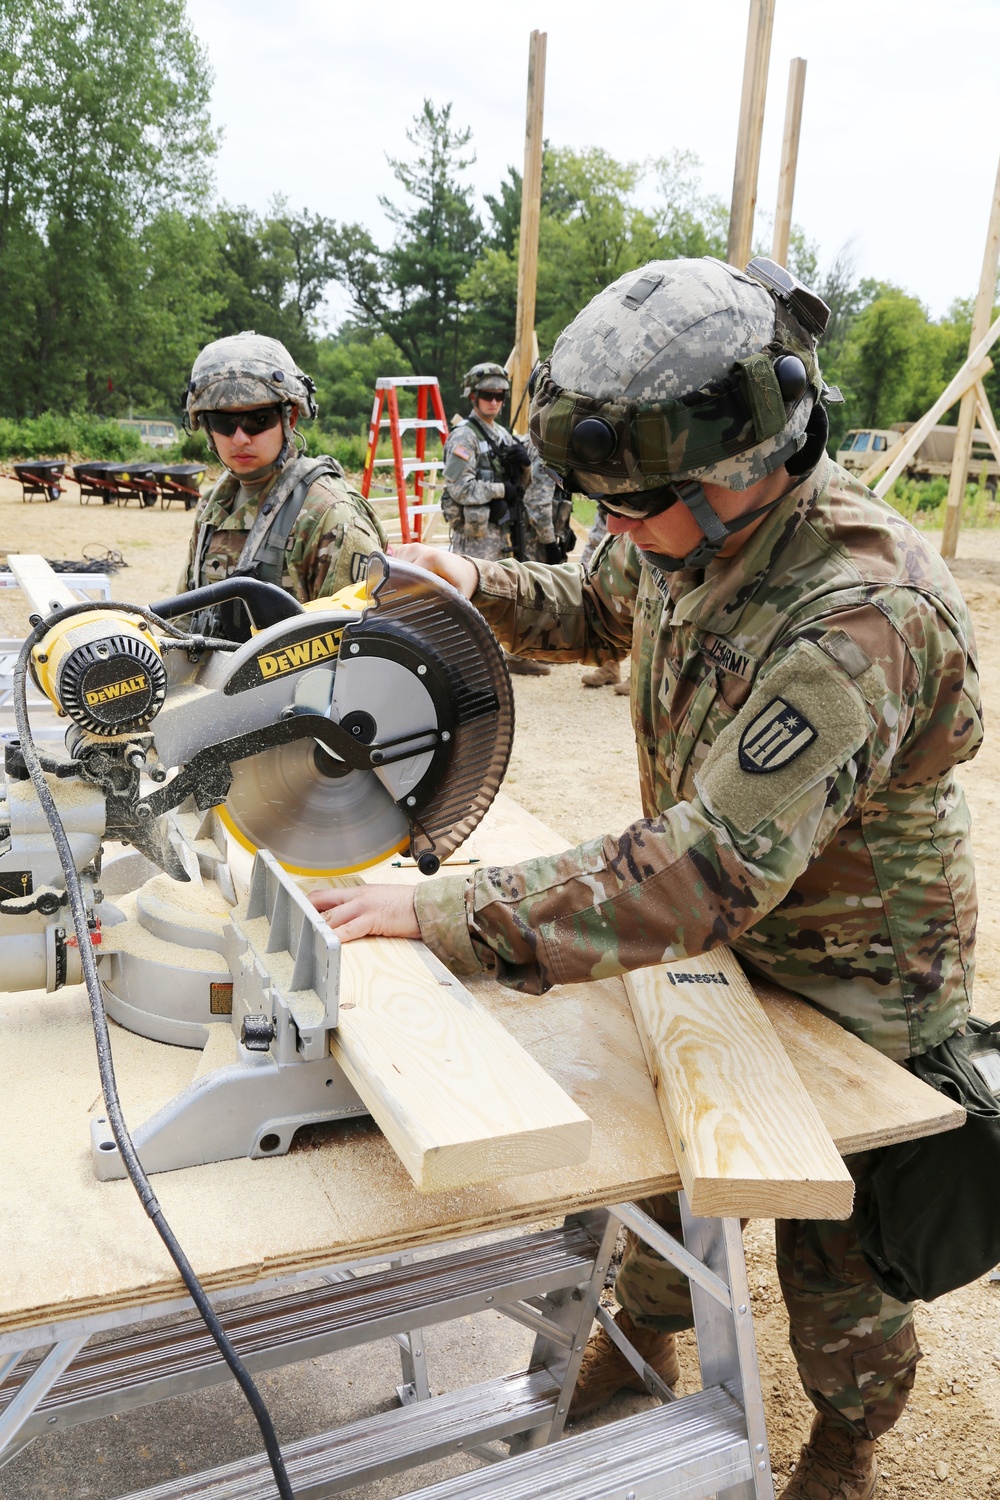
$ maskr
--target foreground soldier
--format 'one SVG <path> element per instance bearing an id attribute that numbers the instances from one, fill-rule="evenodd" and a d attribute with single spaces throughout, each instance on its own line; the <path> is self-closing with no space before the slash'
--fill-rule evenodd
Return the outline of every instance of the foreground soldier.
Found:
<path id="1" fill-rule="evenodd" d="M 484 560 L 498 560 L 512 555 L 512 531 L 516 523 L 516 510 L 522 505 L 530 459 L 526 448 L 496 421 L 511 387 L 504 367 L 491 361 L 476 364 L 463 378 L 463 394 L 471 401 L 469 417 L 455 426 L 446 440 L 443 458 L 442 512 L 450 527 L 450 548 L 453 553 Z M 523 675 L 548 675 L 550 668 L 539 662 L 508 657 L 508 669 Z"/>
<path id="2" fill-rule="evenodd" d="M 313 896 L 343 939 L 376 932 L 418 936 L 459 974 L 493 965 L 501 983 L 529 992 L 704 952 L 725 941 L 752 967 L 797 992 L 870 1045 L 901 1063 L 961 1029 L 970 1009 L 976 908 L 968 812 L 953 769 L 976 753 L 982 733 L 969 614 L 946 566 L 909 524 L 829 460 L 815 337 L 826 321 L 824 305 L 770 262 L 754 262 L 745 274 L 709 259 L 653 263 L 602 292 L 562 335 L 535 388 L 531 423 L 542 457 L 607 510 L 609 533 L 590 569 L 480 563 L 409 548 L 404 555 L 444 573 L 484 611 L 505 646 L 598 663 L 632 648 L 632 704 L 645 816 L 620 835 L 594 839 L 561 855 L 404 888 L 382 886 Z M 818 1415 L 784 1500 L 868 1500 L 876 1485 L 875 1440 L 900 1417 L 920 1358 L 911 1306 L 894 1300 L 874 1283 L 850 1221 L 776 1223 L 778 1269 L 800 1376 Z M 677 1377 L 673 1332 L 691 1323 L 687 1286 L 677 1271 L 631 1241 L 618 1278 L 619 1324 L 668 1381 Z M 579 1415 L 631 1384 L 631 1372 L 602 1331 L 589 1345 L 573 1408 Z M 668 1227 L 676 1219 L 676 1200 L 659 1198 L 648 1207 Z M 870 1157 L 851 1163 L 862 1183 Z"/>
<path id="3" fill-rule="evenodd" d="M 330 456 L 308 459 L 299 452 L 294 435 L 299 417 L 315 417 L 314 383 L 299 370 L 286 348 L 276 340 L 248 331 L 210 343 L 196 359 L 186 395 L 186 416 L 192 431 L 201 428 L 227 472 L 200 505 L 180 591 L 223 580 L 236 572 L 282 586 L 302 602 L 325 597 L 363 577 L 367 555 L 386 546 L 386 537 L 372 508 L 347 481 L 341 465 Z M 239 640 L 250 632 L 242 605 L 217 607 L 211 620 L 198 621 Z"/>

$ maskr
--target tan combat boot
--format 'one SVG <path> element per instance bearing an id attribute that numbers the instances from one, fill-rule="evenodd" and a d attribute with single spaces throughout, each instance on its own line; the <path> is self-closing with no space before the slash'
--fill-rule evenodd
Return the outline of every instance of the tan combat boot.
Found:
<path id="1" fill-rule="evenodd" d="M 616 661 L 611 661 L 602 666 L 596 667 L 584 673 L 581 678 L 581 683 L 588 687 L 598 687 L 615 684 L 620 681 L 620 664 Z"/>
<path id="2" fill-rule="evenodd" d="M 613 687 L 613 691 L 615 695 L 624 696 L 629 696 L 631 690 L 630 677 L 626 676 L 625 678 L 618 682 Z"/>
<path id="3" fill-rule="evenodd" d="M 526 658 L 522 658 L 506 655 L 507 671 L 515 675 L 538 676 L 550 675 L 551 667 L 547 664 Z"/>
<path id="4" fill-rule="evenodd" d="M 645 1392 L 646 1388 L 638 1374 L 617 1348 L 603 1328 L 598 1328 L 586 1347 L 568 1415 L 568 1421 L 575 1421 L 603 1407 L 621 1390 Z M 657 1332 L 635 1326 L 627 1310 L 620 1309 L 615 1317 L 615 1323 L 637 1351 L 667 1385 L 673 1387 L 679 1379 L 679 1365 L 674 1334 Z"/>
<path id="5" fill-rule="evenodd" d="M 807 1443 L 802 1450 L 792 1478 L 782 1493 L 780 1500 L 869 1500 L 874 1495 L 878 1474 L 874 1441 L 863 1438 L 854 1430 L 825 1415 L 817 1414 Z"/>

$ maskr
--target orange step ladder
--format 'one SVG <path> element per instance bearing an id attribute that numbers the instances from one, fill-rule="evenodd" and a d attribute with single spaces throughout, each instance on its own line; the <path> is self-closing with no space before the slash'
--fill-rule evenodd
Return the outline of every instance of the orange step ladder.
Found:
<path id="1" fill-rule="evenodd" d="M 361 491 L 369 499 L 375 469 L 392 465 L 394 472 L 394 486 L 375 486 L 387 495 L 396 490 L 402 542 L 422 541 L 430 529 L 424 527 L 424 517 L 439 514 L 442 507 L 426 498 L 426 491 L 436 489 L 436 483 L 424 480 L 427 474 L 435 475 L 443 466 L 443 460 L 430 461 L 426 457 L 426 440 L 428 431 L 437 432 L 443 447 L 449 432 L 437 378 L 427 376 L 379 377 L 376 384 Z M 403 387 L 416 388 L 417 417 L 400 418 L 397 391 Z M 390 434 L 392 458 L 376 457 L 381 430 L 387 426 Z M 411 430 L 416 432 L 415 457 L 403 457 L 402 434 Z M 408 493 L 406 480 L 413 475 L 413 491 Z M 428 417 L 428 397 L 434 415 Z"/>

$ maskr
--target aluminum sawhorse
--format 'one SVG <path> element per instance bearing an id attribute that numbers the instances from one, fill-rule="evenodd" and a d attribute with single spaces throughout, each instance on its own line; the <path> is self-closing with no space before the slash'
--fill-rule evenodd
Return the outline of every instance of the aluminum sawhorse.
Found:
<path id="1" fill-rule="evenodd" d="M 401 1407 L 287 1446 L 284 1453 L 297 1500 L 316 1500 L 458 1451 L 476 1455 L 488 1466 L 414 1493 L 424 1500 L 476 1500 L 480 1497 L 651 1500 L 774 1500 L 739 1221 L 693 1219 L 682 1196 L 683 1245 L 630 1203 L 571 1216 L 559 1229 L 520 1235 L 415 1261 L 408 1254 L 396 1256 L 385 1269 L 331 1267 L 320 1284 L 221 1314 L 248 1366 L 256 1372 L 391 1335 L 402 1345 Z M 33 1335 L 0 1335 L 0 1465 L 43 1434 L 217 1383 L 230 1377 L 196 1314 L 154 1331 L 139 1327 L 87 1350 L 89 1334 L 116 1322 L 110 1316 L 58 1329 L 48 1353 L 27 1350 Z M 676 1399 L 626 1341 L 598 1303 L 619 1226 L 626 1225 L 686 1274 L 691 1284 L 703 1390 Z M 420 1329 L 490 1307 L 530 1328 L 537 1335 L 526 1371 L 431 1398 Z M 558 1443 L 591 1323 L 596 1314 L 663 1406 Z M 268 1463 L 259 1455 L 132 1494 L 128 1500 L 181 1500 L 210 1491 L 213 1500 L 264 1500 L 274 1494 Z M 289 1282 L 237 1289 L 241 1297 Z M 136 1321 L 134 1308 L 116 1321 Z M 147 1317 L 170 1311 L 160 1303 Z"/>

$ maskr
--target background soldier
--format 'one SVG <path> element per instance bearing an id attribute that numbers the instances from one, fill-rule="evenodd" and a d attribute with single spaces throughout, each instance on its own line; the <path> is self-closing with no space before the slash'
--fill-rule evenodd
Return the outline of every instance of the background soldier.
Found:
<path id="1" fill-rule="evenodd" d="M 330 595 L 363 577 L 367 555 L 386 546 L 386 536 L 371 506 L 347 481 L 341 465 L 329 455 L 308 459 L 301 453 L 294 434 L 298 419 L 315 417 L 314 385 L 279 341 L 248 331 L 210 343 L 196 358 L 186 394 L 186 419 L 191 430 L 204 429 L 208 443 L 227 471 L 201 503 L 180 588 L 182 592 L 240 574 L 280 585 L 302 602 Z M 250 626 L 242 604 L 220 606 L 198 626 L 246 640 Z"/>
<path id="2" fill-rule="evenodd" d="M 948 567 L 914 528 L 826 457 L 827 422 L 815 345 L 828 317 L 822 302 L 771 261 L 753 261 L 746 273 L 710 259 L 653 263 L 606 288 L 562 334 L 535 387 L 531 427 L 541 454 L 573 487 L 600 498 L 612 534 L 590 570 L 471 561 L 416 547 L 403 554 L 442 573 L 482 610 L 505 645 L 594 661 L 633 648 L 632 706 L 645 816 L 625 831 L 549 857 L 406 888 L 373 886 L 313 896 L 343 939 L 376 932 L 417 937 L 460 974 L 493 964 L 499 982 L 530 992 L 731 945 L 743 959 L 897 1062 L 940 1045 L 963 1027 L 970 1009 L 977 907 L 967 808 L 954 771 L 980 747 L 982 728 L 970 617 Z M 876 1481 L 875 1440 L 900 1418 L 920 1359 L 911 1305 L 893 1299 L 874 1280 L 851 1220 L 777 1222 L 777 1264 L 799 1373 L 816 1413 L 811 1435 L 782 1500 L 870 1500 Z M 669 1264 L 631 1242 L 618 1277 L 619 1325 L 667 1382 L 678 1375 L 673 1333 L 692 1321 L 686 1282 Z M 575 1414 L 595 1409 L 635 1377 L 602 1329 L 589 1343 L 574 1401 Z M 664 1224 L 676 1219 L 676 1199 L 648 1205 Z M 875 1152 L 851 1162 L 862 1192 Z"/>
<path id="3" fill-rule="evenodd" d="M 526 445 L 531 465 L 531 477 L 522 502 L 524 521 L 524 550 L 519 560 L 544 562 L 555 565 L 563 562 L 576 546 L 577 539 L 570 523 L 573 499 L 561 489 L 546 469 L 536 448 L 529 438 Z"/>
<path id="4" fill-rule="evenodd" d="M 588 687 L 597 687 L 611 685 L 616 695 L 627 696 L 630 691 L 630 683 L 628 673 L 623 678 L 620 661 L 613 659 L 584 673 L 581 678 L 582 684 Z M 581 565 L 586 571 L 601 542 L 607 534 L 607 520 L 605 512 L 598 508 L 594 523 L 590 530 L 581 559 Z"/>
<path id="5" fill-rule="evenodd" d="M 530 463 L 528 451 L 496 420 L 511 387 L 506 371 L 497 363 L 485 362 L 475 365 L 463 378 L 463 394 L 471 400 L 469 418 L 453 427 L 444 449 L 442 512 L 449 525 L 451 552 L 486 560 L 497 560 L 514 554 L 513 531 L 520 537 L 525 529 L 522 507 Z M 549 675 L 550 668 L 544 664 L 507 655 L 508 670 L 523 675 Z"/>

